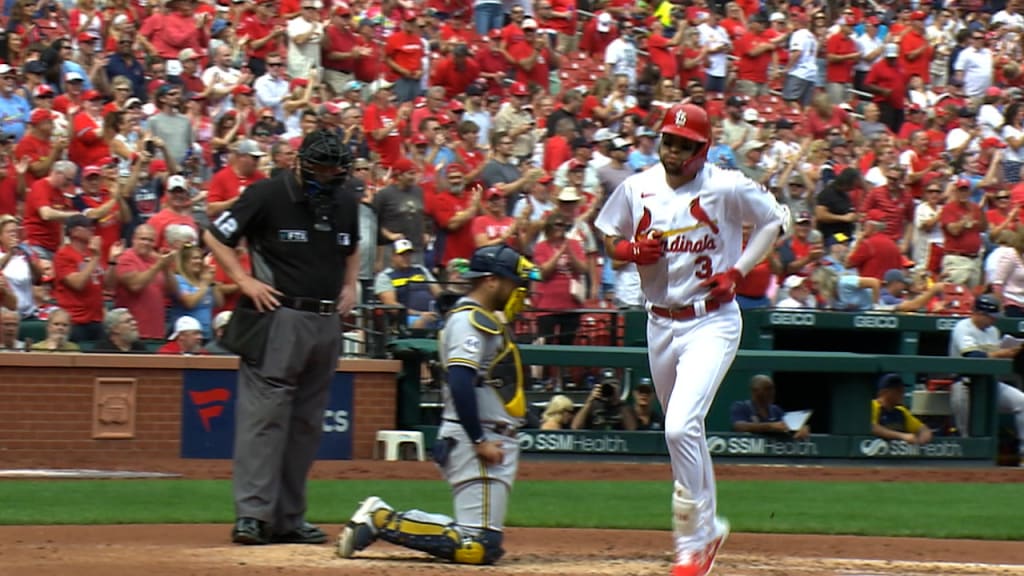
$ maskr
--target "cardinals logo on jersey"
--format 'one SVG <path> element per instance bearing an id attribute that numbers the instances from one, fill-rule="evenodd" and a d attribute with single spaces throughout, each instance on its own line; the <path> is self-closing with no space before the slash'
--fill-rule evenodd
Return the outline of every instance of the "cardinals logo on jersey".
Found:
<path id="1" fill-rule="evenodd" d="M 653 218 L 652 214 L 649 208 L 645 207 L 644 206 L 642 215 L 637 225 L 635 232 L 635 240 L 639 240 L 645 237 L 649 231 Z"/>
<path id="2" fill-rule="evenodd" d="M 689 203 L 689 211 L 692 217 L 697 220 L 698 223 L 706 224 L 716 236 L 719 234 L 719 228 L 716 222 L 711 219 L 710 217 L 700 204 L 700 197 L 696 197 Z"/>

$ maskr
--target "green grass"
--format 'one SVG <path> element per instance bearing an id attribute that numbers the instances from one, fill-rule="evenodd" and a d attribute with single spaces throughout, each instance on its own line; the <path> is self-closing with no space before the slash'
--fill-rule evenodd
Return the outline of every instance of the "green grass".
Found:
<path id="1" fill-rule="evenodd" d="M 752 532 L 840 534 L 1024 540 L 1024 519 L 1017 505 L 1024 500 L 1024 484 L 785 482 L 731 482 L 719 484 L 719 508 L 737 531 Z M 227 480 L 102 480 L 98 481 L 0 481 L 0 524 L 230 523 L 233 519 L 231 487 Z M 516 485 L 507 521 L 513 526 L 604 528 L 669 530 L 669 484 L 665 482 L 583 482 L 523 481 Z M 416 507 L 434 512 L 451 513 L 448 487 L 440 481 L 312 481 L 310 488 L 310 519 L 315 522 L 343 523 L 364 495 L 377 494 L 401 510 Z"/>

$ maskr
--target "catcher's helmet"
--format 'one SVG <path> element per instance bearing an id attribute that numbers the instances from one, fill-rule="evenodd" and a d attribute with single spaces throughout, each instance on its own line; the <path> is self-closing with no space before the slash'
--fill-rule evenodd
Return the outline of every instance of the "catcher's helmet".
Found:
<path id="1" fill-rule="evenodd" d="M 524 283 L 530 280 L 539 280 L 539 270 L 526 258 L 514 249 L 504 244 L 481 247 L 473 253 L 467 272 L 462 273 L 463 278 L 470 279 L 494 275 L 513 279 Z"/>
<path id="2" fill-rule="evenodd" d="M 683 175 L 692 176 L 702 169 L 707 157 L 711 141 L 711 125 L 707 114 L 704 109 L 693 104 L 676 104 L 666 112 L 662 122 L 661 133 L 678 136 L 702 144 L 683 165 L 682 170 Z"/>
<path id="3" fill-rule="evenodd" d="M 973 309 L 976 312 L 992 315 L 998 315 L 1000 312 L 1000 305 L 998 300 L 990 294 L 984 294 L 977 297 L 974 303 Z"/>
<path id="4" fill-rule="evenodd" d="M 318 166 L 335 168 L 330 184 L 340 184 L 347 177 L 353 160 L 350 150 L 342 141 L 337 132 L 325 129 L 318 129 L 307 135 L 303 140 L 298 153 L 303 178 L 310 181 L 319 180 L 318 173 L 313 167 Z"/>

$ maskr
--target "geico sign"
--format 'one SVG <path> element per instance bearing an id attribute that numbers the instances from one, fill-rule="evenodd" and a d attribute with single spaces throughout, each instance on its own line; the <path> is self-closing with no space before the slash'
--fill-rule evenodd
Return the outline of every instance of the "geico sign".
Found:
<path id="1" fill-rule="evenodd" d="M 935 325 L 936 330 L 949 331 L 953 330 L 956 325 L 961 319 L 955 318 L 938 318 Z"/>
<path id="2" fill-rule="evenodd" d="M 859 328 L 869 328 L 892 329 L 898 327 L 898 319 L 893 316 L 859 316 L 853 317 L 853 326 Z"/>
<path id="3" fill-rule="evenodd" d="M 769 319 L 770 324 L 775 325 L 802 326 L 814 326 L 816 321 L 816 315 L 808 313 L 784 313 L 777 312 L 770 314 Z"/>

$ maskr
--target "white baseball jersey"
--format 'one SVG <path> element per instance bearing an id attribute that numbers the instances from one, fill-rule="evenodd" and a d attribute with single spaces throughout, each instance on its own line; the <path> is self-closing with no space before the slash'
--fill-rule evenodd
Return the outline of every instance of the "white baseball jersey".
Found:
<path id="1" fill-rule="evenodd" d="M 699 284 L 715 274 L 724 272 L 735 266 L 742 252 L 742 226 L 745 221 L 754 225 L 755 230 L 781 222 L 781 209 L 774 197 L 761 186 L 739 172 L 707 164 L 694 180 L 673 191 L 667 183 L 662 164 L 627 178 L 613 192 L 597 217 L 596 227 L 609 236 L 617 236 L 631 240 L 645 236 L 655 229 L 662 232 L 666 255 L 653 265 L 638 266 L 642 290 L 648 302 L 660 307 L 681 307 L 707 297 L 708 290 Z"/>
<path id="2" fill-rule="evenodd" d="M 964 318 L 955 325 L 950 337 L 949 352 L 950 357 L 960 357 L 967 353 L 975 351 L 990 352 L 1000 349 L 1001 339 L 999 329 L 994 325 L 982 330 L 975 325 L 971 318 Z"/>

